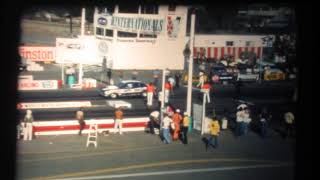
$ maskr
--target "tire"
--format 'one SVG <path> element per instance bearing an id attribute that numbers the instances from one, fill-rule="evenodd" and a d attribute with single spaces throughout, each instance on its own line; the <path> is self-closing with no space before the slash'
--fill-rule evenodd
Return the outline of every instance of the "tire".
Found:
<path id="1" fill-rule="evenodd" d="M 117 98 L 118 96 L 119 95 L 112 93 L 114 94 L 110 94 L 110 97 L 113 99 Z"/>

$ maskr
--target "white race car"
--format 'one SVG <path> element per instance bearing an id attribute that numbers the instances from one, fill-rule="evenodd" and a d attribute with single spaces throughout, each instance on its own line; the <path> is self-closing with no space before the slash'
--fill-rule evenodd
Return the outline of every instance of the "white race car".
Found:
<path id="1" fill-rule="evenodd" d="M 104 88 L 101 89 L 99 94 L 105 97 L 110 97 L 114 99 L 115 98 L 125 96 L 141 96 L 146 97 L 146 84 L 142 82 L 134 80 L 123 80 L 125 81 L 121 81 L 118 85 L 109 85 Z"/>

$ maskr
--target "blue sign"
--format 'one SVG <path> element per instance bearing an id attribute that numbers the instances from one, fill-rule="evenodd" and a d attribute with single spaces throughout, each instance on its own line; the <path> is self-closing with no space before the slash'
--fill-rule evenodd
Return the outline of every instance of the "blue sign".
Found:
<path id="1" fill-rule="evenodd" d="M 101 25 L 106 25 L 107 23 L 107 19 L 102 17 L 98 18 L 98 23 Z"/>

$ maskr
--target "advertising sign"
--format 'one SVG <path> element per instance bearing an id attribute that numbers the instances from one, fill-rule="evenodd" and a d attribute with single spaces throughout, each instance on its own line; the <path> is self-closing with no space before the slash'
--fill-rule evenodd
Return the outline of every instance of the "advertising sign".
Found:
<path id="1" fill-rule="evenodd" d="M 50 46 L 20 46 L 19 51 L 21 57 L 31 61 L 35 61 L 39 62 L 41 61 L 46 62 L 55 61 L 55 49 L 57 48 Z"/>
<path id="2" fill-rule="evenodd" d="M 129 32 L 139 32 L 137 31 L 144 33 L 153 33 L 158 34 L 162 32 L 164 28 L 165 23 L 165 19 L 160 17 L 156 18 L 131 16 L 126 16 L 112 15 L 114 16 L 108 15 L 99 15 L 96 20 L 97 26 L 104 27 L 106 28 Z"/>
<path id="3" fill-rule="evenodd" d="M 58 89 L 58 81 L 56 80 L 37 80 L 21 79 L 23 80 L 19 80 L 18 85 L 18 90 L 53 90 Z"/>

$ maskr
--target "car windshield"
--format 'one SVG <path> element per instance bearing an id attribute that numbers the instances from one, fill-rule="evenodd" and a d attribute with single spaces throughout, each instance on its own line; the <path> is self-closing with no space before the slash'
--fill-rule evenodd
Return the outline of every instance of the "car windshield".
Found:
<path id="1" fill-rule="evenodd" d="M 120 88 L 125 88 L 126 87 L 126 83 L 120 82 L 117 86 Z"/>

